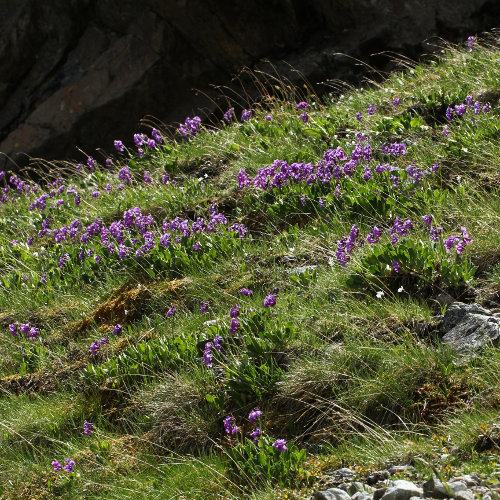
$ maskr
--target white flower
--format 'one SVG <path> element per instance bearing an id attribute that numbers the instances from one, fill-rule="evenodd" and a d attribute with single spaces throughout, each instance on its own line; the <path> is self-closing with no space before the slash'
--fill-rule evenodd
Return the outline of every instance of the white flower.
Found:
<path id="1" fill-rule="evenodd" d="M 402 293 L 404 290 L 403 286 L 400 286 L 397 291 L 399 292 L 397 293 Z"/>
<path id="2" fill-rule="evenodd" d="M 381 298 L 384 296 L 384 292 L 383 291 L 379 291 L 376 293 L 376 297 L 380 299 Z"/>

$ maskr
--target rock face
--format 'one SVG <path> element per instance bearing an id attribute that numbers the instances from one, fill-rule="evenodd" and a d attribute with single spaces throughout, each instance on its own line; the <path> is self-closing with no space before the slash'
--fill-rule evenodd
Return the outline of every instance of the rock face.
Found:
<path id="1" fill-rule="evenodd" d="M 98 147 L 110 150 L 114 138 L 130 139 L 141 117 L 150 114 L 166 123 L 183 120 L 201 105 L 211 112 L 217 108 L 212 99 L 217 94 L 209 84 L 228 84 L 232 75 L 245 65 L 251 66 L 266 56 L 287 76 L 294 80 L 296 74 L 279 61 L 287 60 L 313 82 L 330 78 L 354 79 L 362 73 L 354 60 L 333 53 L 341 51 L 362 59 L 377 51 L 390 50 L 415 56 L 425 49 L 421 42 L 431 35 L 439 35 L 453 41 L 463 40 L 469 35 L 498 25 L 500 6 L 496 0 L 456 0 L 452 4 L 427 0 L 417 2 L 389 0 L 283 0 L 229 1 L 207 0 L 145 0 L 139 3 L 128 0 L 3 0 L 0 4 L 0 150 L 16 161 L 22 161 L 21 152 L 55 158 L 76 157 L 76 145 L 89 152 Z M 259 96 L 249 83 L 240 101 Z M 8 168 L 15 170 L 13 163 L 4 160 Z M 193 93 L 192 87 L 202 90 L 198 96 Z M 368 61 L 380 66 L 378 58 Z"/>
<path id="2" fill-rule="evenodd" d="M 467 354 L 479 350 L 485 346 L 490 345 L 497 345 L 500 339 L 500 314 L 496 313 L 492 313 L 488 310 L 476 304 L 469 305 L 459 302 L 455 302 L 449 306 L 445 314 L 442 318 L 440 329 L 443 334 L 442 342 L 451 346 L 463 354 Z"/>

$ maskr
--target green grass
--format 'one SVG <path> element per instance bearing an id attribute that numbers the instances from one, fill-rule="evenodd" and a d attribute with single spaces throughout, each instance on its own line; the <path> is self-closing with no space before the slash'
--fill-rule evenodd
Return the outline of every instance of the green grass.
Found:
<path id="1" fill-rule="evenodd" d="M 248 122 L 203 126 L 196 137 L 186 140 L 175 134 L 160 147 L 139 157 L 135 152 L 114 155 L 111 170 L 100 163 L 94 171 L 76 170 L 52 187 L 56 174 L 41 184 L 37 193 L 0 205 L 0 494 L 9 498 L 180 498 L 306 498 L 329 469 L 350 465 L 359 475 L 390 462 L 415 463 L 417 477 L 474 472 L 489 476 L 498 471 L 498 449 L 481 445 L 498 422 L 500 403 L 500 356 L 497 347 L 468 359 L 441 345 L 435 317 L 445 311 L 436 298 L 444 292 L 459 300 L 499 307 L 500 179 L 498 166 L 500 129 L 499 40 L 491 38 L 470 51 L 450 46 L 438 57 L 360 89 L 322 98 L 283 86 L 264 97 Z M 327 183 L 292 183 L 267 191 L 250 186 L 238 189 L 238 173 L 243 168 L 251 178 L 276 160 L 317 165 L 326 151 L 340 147 L 350 156 L 360 133 L 369 139 L 372 158 L 361 162 L 354 177 Z M 38 238 L 43 219 L 51 218 L 50 231 L 80 219 L 85 229 L 97 219 L 108 228 L 134 206 L 155 219 L 149 229 L 157 232 L 154 248 L 140 257 L 117 258 L 118 245 L 109 253 L 100 236 L 80 243 L 79 236 L 56 242 L 51 234 Z M 209 218 L 212 203 L 228 220 L 213 231 L 182 238 L 166 247 L 158 243 L 163 220 Z M 379 243 L 355 246 L 345 267 L 336 262 L 337 244 L 356 225 L 364 238 L 376 226 L 384 230 Z M 286 439 L 290 450 L 281 454 L 272 448 L 256 448 L 247 438 L 253 428 L 247 414 L 258 405 L 264 411 L 259 423 L 266 440 Z M 471 109 L 448 124 L 445 109 L 463 102 L 467 95 L 486 95 L 492 110 L 475 115 Z M 442 241 L 459 234 L 464 226 L 473 239 L 461 255 L 446 251 Z M 393 246 L 388 232 L 396 217 L 411 221 L 414 227 Z M 29 322 L 40 330 L 36 340 L 9 334 L 9 324 Z M 204 343 L 222 336 L 222 352 L 212 349 L 213 368 L 202 363 Z M 432 224 L 443 228 L 440 242 L 432 242 L 420 217 L 432 213 Z M 74 473 L 53 472 L 50 463 L 69 457 L 76 462 Z M 384 143 L 405 142 L 407 154 L 391 157 L 380 150 Z M 46 200 L 46 210 L 30 209 L 36 198 L 62 185 L 66 187 Z M 236 303 L 241 307 L 235 339 L 229 332 L 230 310 Z M 224 432 L 223 419 L 232 413 L 240 430 L 231 436 Z M 396 187 L 388 172 L 375 174 L 376 165 L 390 163 L 400 180 Z M 415 185 L 405 169 L 413 163 L 427 173 Z M 118 190 L 120 168 L 128 167 L 135 181 Z M 294 106 L 303 99 L 311 103 L 306 124 Z M 249 232 L 241 239 L 225 228 L 244 223 Z M 278 287 L 276 306 L 263 308 L 264 298 Z M 92 356 L 89 345 L 108 335 L 110 339 Z M 95 425 L 90 437 L 82 434 L 85 419 Z M 362 179 L 365 163 L 372 169 L 372 179 Z M 80 207 L 75 204 L 71 186 L 81 195 Z M 145 171 L 154 179 L 153 185 L 142 181 Z M 117 323 L 124 325 L 119 336 L 111 332 Z M 244 287 L 254 291 L 249 297 L 237 293 Z M 200 312 L 200 302 L 208 302 L 208 313 Z M 125 245 L 137 248 L 124 231 Z M 429 167 L 437 162 L 442 166 L 431 175 Z M 176 183 L 159 181 L 167 173 Z M 401 263 L 397 273 L 391 263 L 395 258 Z M 142 238 L 133 225 L 130 237 Z M 306 460 L 293 453 L 306 449 Z M 60 270 L 60 256 L 70 255 Z M 249 487 L 248 477 L 260 478 Z M 373 116 L 366 112 L 375 103 Z M 175 316 L 166 314 L 175 305 Z"/>

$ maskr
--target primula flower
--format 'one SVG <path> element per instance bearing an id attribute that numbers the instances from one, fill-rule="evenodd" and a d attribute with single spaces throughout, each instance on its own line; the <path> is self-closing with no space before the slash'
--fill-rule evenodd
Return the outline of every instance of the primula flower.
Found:
<path id="1" fill-rule="evenodd" d="M 445 138 L 449 135 L 450 131 L 446 126 L 444 128 L 443 126 L 442 133 Z"/>
<path id="2" fill-rule="evenodd" d="M 235 419 L 232 415 L 228 415 L 228 416 L 224 418 L 223 422 L 225 430 L 227 434 L 235 434 L 239 429 L 240 428 L 234 425 Z"/>
<path id="3" fill-rule="evenodd" d="M 176 311 L 176 306 L 174 305 L 167 311 L 166 316 L 169 317 L 173 317 L 175 315 Z"/>
<path id="4" fill-rule="evenodd" d="M 369 115 L 373 115 L 375 111 L 375 104 L 373 103 L 367 108 L 367 112 Z"/>
<path id="5" fill-rule="evenodd" d="M 421 217 L 421 220 L 425 223 L 426 227 L 430 227 L 432 222 L 432 215 L 428 214 Z"/>
<path id="6" fill-rule="evenodd" d="M 84 422 L 83 429 L 84 429 L 83 431 L 85 435 L 90 436 L 91 432 L 92 431 L 94 427 L 93 424 L 85 420 Z"/>
<path id="7" fill-rule="evenodd" d="M 157 129 L 153 128 L 151 134 L 156 143 L 160 144 L 164 141 L 163 140 L 160 133 L 159 133 Z"/>
<path id="8" fill-rule="evenodd" d="M 357 121 L 361 122 L 362 120 L 362 115 L 359 111 L 355 116 Z"/>
<path id="9" fill-rule="evenodd" d="M 474 47 L 475 37 L 473 36 L 469 36 L 467 40 L 467 44 L 469 51 L 473 51 Z"/>
<path id="10" fill-rule="evenodd" d="M 225 112 L 223 118 L 226 123 L 228 123 L 230 122 L 234 112 L 234 108 L 231 107 Z"/>
<path id="11" fill-rule="evenodd" d="M 18 329 L 17 331 L 18 326 L 17 323 L 13 323 L 15 324 L 10 324 L 8 325 L 9 331 L 13 336 L 17 336 Z"/>
<path id="12" fill-rule="evenodd" d="M 257 445 L 259 443 L 259 439 L 257 439 L 261 436 L 262 432 L 260 428 L 256 428 L 249 434 L 252 439 L 253 443 Z"/>
<path id="13" fill-rule="evenodd" d="M 399 273 L 400 267 L 400 263 L 398 261 L 394 260 L 392 262 L 392 266 L 395 272 L 398 273 Z"/>
<path id="14" fill-rule="evenodd" d="M 272 116 L 268 114 L 268 115 L 265 116 L 265 120 L 268 121 L 272 121 L 273 119 L 273 117 Z"/>
<path id="15" fill-rule="evenodd" d="M 400 102 L 400 98 L 395 98 L 393 101 L 393 105 L 398 105 Z"/>
<path id="16" fill-rule="evenodd" d="M 259 407 L 256 407 L 250 412 L 248 417 L 249 421 L 254 425 L 261 416 L 263 412 L 261 411 Z"/>
<path id="17" fill-rule="evenodd" d="M 236 318 L 232 318 L 231 321 L 229 332 L 234 335 L 239 328 L 240 327 L 240 323 Z"/>
<path id="18" fill-rule="evenodd" d="M 212 343 L 208 341 L 205 345 L 203 357 L 203 363 L 208 367 L 212 367 L 212 362 L 213 360 L 210 352 L 212 348 Z"/>
<path id="19" fill-rule="evenodd" d="M 203 314 L 207 313 L 209 304 L 208 302 L 201 302 L 200 305 L 200 310 Z"/>
<path id="20" fill-rule="evenodd" d="M 114 140 L 114 146 L 117 151 L 122 152 L 124 151 L 124 146 L 121 140 Z"/>
<path id="21" fill-rule="evenodd" d="M 116 324 L 113 329 L 113 335 L 119 335 L 122 331 L 122 325 L 120 324 Z"/>
<path id="22" fill-rule="evenodd" d="M 236 304 L 231 308 L 230 313 L 230 317 L 232 318 L 236 318 L 238 317 L 240 313 L 239 312 L 240 306 L 237 304 Z"/>
<path id="23" fill-rule="evenodd" d="M 74 461 L 68 458 L 65 459 L 65 463 L 64 470 L 67 472 L 72 472 L 74 471 L 75 463 Z"/>
<path id="24" fill-rule="evenodd" d="M 53 467 L 54 472 L 57 472 L 63 468 L 63 466 L 56 460 L 55 460 L 51 462 L 51 466 Z"/>
<path id="25" fill-rule="evenodd" d="M 286 451 L 287 449 L 286 444 L 286 440 L 284 439 L 277 439 L 272 445 L 277 451 L 282 452 Z"/>
<path id="26" fill-rule="evenodd" d="M 276 303 L 276 295 L 272 294 L 270 294 L 264 298 L 264 308 L 270 307 L 274 307 Z"/>
<path id="27" fill-rule="evenodd" d="M 445 113 L 446 119 L 450 122 L 454 121 L 453 120 L 453 110 L 452 108 L 448 106 Z"/>
<path id="28" fill-rule="evenodd" d="M 303 122 L 306 123 L 309 121 L 308 114 L 305 112 L 301 114 L 300 117 Z"/>
<path id="29" fill-rule="evenodd" d="M 307 102 L 301 101 L 303 102 L 299 102 L 296 107 L 296 110 L 306 109 L 310 107 L 310 106 Z"/>
<path id="30" fill-rule="evenodd" d="M 252 294 L 253 292 L 252 290 L 244 288 L 241 289 L 241 290 L 237 292 L 239 294 L 248 296 Z"/>
<path id="31" fill-rule="evenodd" d="M 241 119 L 242 122 L 248 121 L 250 119 L 252 112 L 252 110 L 247 110 L 245 108 L 242 112 Z"/>

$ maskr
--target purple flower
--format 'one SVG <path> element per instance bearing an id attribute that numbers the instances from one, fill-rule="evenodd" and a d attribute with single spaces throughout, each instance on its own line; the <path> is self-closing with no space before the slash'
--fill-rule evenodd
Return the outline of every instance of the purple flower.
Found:
<path id="1" fill-rule="evenodd" d="M 299 102 L 296 107 L 296 110 L 306 109 L 310 107 L 310 106 L 307 102 L 301 101 L 303 102 Z"/>
<path id="2" fill-rule="evenodd" d="M 221 351 L 222 345 L 222 337 L 221 337 L 217 334 L 216 334 L 213 340 L 213 343 L 214 347 L 217 351 Z"/>
<path id="3" fill-rule="evenodd" d="M 459 238 L 455 236 L 451 236 L 445 240 L 444 245 L 447 253 L 449 253 L 451 249 L 452 248 L 458 243 L 459 239 Z"/>
<path id="4" fill-rule="evenodd" d="M 375 225 L 374 227 L 366 237 L 366 241 L 370 244 L 374 244 L 378 242 L 383 231 L 383 230 L 379 228 Z"/>
<path id="5" fill-rule="evenodd" d="M 284 439 L 277 439 L 272 445 L 277 451 L 282 452 L 286 451 L 287 449 L 286 444 L 286 440 Z"/>
<path id="6" fill-rule="evenodd" d="M 75 466 L 75 462 L 72 460 L 68 458 L 65 459 L 65 463 L 64 470 L 67 472 L 73 472 Z"/>
<path id="7" fill-rule="evenodd" d="M 426 227 L 430 227 L 432 222 L 432 215 L 428 214 L 421 217 L 421 220 L 425 223 Z"/>
<path id="8" fill-rule="evenodd" d="M 429 233 L 430 239 L 437 242 L 438 240 L 439 242 L 439 236 L 442 232 L 443 228 L 441 227 L 431 227 Z"/>
<path id="9" fill-rule="evenodd" d="M 149 137 L 146 144 L 149 149 L 153 149 L 157 147 L 157 145 L 154 139 L 150 138 Z"/>
<path id="10" fill-rule="evenodd" d="M 300 117 L 303 122 L 306 123 L 309 121 L 308 114 L 305 112 L 301 114 Z"/>
<path id="11" fill-rule="evenodd" d="M 94 427 L 93 424 L 85 420 L 84 422 L 83 429 L 84 429 L 83 431 L 85 435 L 90 436 L 91 432 L 92 431 Z"/>
<path id="12" fill-rule="evenodd" d="M 453 110 L 452 108 L 448 106 L 446 110 L 446 111 L 445 115 L 448 121 L 451 122 L 453 121 Z"/>
<path id="13" fill-rule="evenodd" d="M 176 306 L 174 305 L 167 311 L 166 316 L 169 317 L 173 317 L 175 315 L 176 311 Z"/>
<path id="14" fill-rule="evenodd" d="M 63 466 L 56 460 L 55 460 L 51 462 L 51 466 L 53 467 L 54 472 L 57 472 L 63 468 Z"/>
<path id="15" fill-rule="evenodd" d="M 232 415 L 229 415 L 223 419 L 223 422 L 225 430 L 227 434 L 235 434 L 239 429 L 240 428 L 234 425 L 235 419 Z"/>
<path id="16" fill-rule="evenodd" d="M 375 104 L 373 103 L 367 108 L 367 112 L 369 115 L 373 115 L 375 111 Z"/>
<path id="17" fill-rule="evenodd" d="M 201 302 L 200 306 L 200 310 L 203 314 L 207 313 L 209 304 L 208 302 Z"/>
<path id="18" fill-rule="evenodd" d="M 362 121 L 362 115 L 359 111 L 355 116 L 357 121 L 360 122 Z"/>
<path id="19" fill-rule="evenodd" d="M 18 327 L 17 323 L 12 323 L 14 324 L 9 324 L 8 327 L 9 331 L 13 336 L 17 336 L 17 327 Z"/>
<path id="20" fill-rule="evenodd" d="M 97 351 L 99 350 L 101 346 L 99 341 L 94 341 L 90 346 L 90 348 L 89 348 L 92 355 L 96 355 Z"/>
<path id="21" fill-rule="evenodd" d="M 122 325 L 120 324 L 116 324 L 113 329 L 113 335 L 119 335 L 122 331 Z"/>
<path id="22" fill-rule="evenodd" d="M 122 152 L 124 151 L 124 146 L 121 140 L 114 140 L 114 146 L 117 151 Z"/>
<path id="23" fill-rule="evenodd" d="M 265 116 L 265 120 L 268 121 L 272 121 L 273 119 L 273 117 L 269 114 Z"/>
<path id="24" fill-rule="evenodd" d="M 259 439 L 257 439 L 261 436 L 262 432 L 260 428 L 256 428 L 249 434 L 252 439 L 253 443 L 257 445 L 259 443 Z"/>
<path id="25" fill-rule="evenodd" d="M 438 163 L 433 164 L 430 168 L 430 171 L 434 173 L 435 172 L 440 169 L 441 165 Z"/>
<path id="26" fill-rule="evenodd" d="M 38 329 L 35 327 L 31 327 L 28 333 L 29 338 L 32 339 L 36 339 L 36 338 L 38 334 Z"/>
<path id="27" fill-rule="evenodd" d="M 256 407 L 250 412 L 248 417 L 249 421 L 254 425 L 261 416 L 263 412 L 261 411 L 259 407 Z"/>
<path id="28" fill-rule="evenodd" d="M 233 335 L 235 335 L 236 331 L 238 330 L 240 326 L 240 322 L 235 318 L 232 318 L 231 321 L 229 332 Z"/>
<path id="29" fill-rule="evenodd" d="M 455 112 L 457 115 L 458 116 L 463 116 L 466 112 L 467 108 L 466 104 L 461 104 L 459 105 L 455 105 Z"/>
<path id="30" fill-rule="evenodd" d="M 264 298 L 264 308 L 273 307 L 275 306 L 276 302 L 276 295 L 272 294 L 270 294 Z"/>
<path id="31" fill-rule="evenodd" d="M 247 296 L 252 295 L 252 290 L 244 288 L 243 288 L 238 292 L 236 293 Z"/>
<path id="32" fill-rule="evenodd" d="M 444 128 L 443 126 L 442 133 L 445 138 L 449 135 L 450 131 L 446 126 Z"/>
<path id="33" fill-rule="evenodd" d="M 93 170 L 95 169 L 95 162 L 92 156 L 89 156 L 87 159 L 87 164 L 90 169 Z"/>
<path id="34" fill-rule="evenodd" d="M 107 158 L 105 161 L 105 163 L 106 167 L 110 168 L 112 166 L 112 162 L 111 158 Z"/>
<path id="35" fill-rule="evenodd" d="M 399 273 L 400 267 L 400 263 L 398 261 L 394 260 L 392 262 L 392 266 L 395 272 L 398 273 Z"/>
<path id="36" fill-rule="evenodd" d="M 223 118 L 226 123 L 228 123 L 230 122 L 234 112 L 234 108 L 231 107 L 225 112 Z"/>
<path id="37" fill-rule="evenodd" d="M 163 141 L 162 137 L 158 130 L 154 128 L 153 127 L 151 134 L 156 143 L 161 144 Z"/>
<path id="38" fill-rule="evenodd" d="M 212 367 L 212 362 L 213 360 L 210 352 L 212 348 L 212 343 L 208 342 L 205 345 L 203 357 L 203 363 L 208 367 Z"/>
<path id="39" fill-rule="evenodd" d="M 94 198 L 98 198 L 100 194 L 99 191 L 96 190 L 92 192 L 91 197 Z"/>
<path id="40" fill-rule="evenodd" d="M 395 98 L 393 101 L 393 105 L 398 105 L 400 102 L 400 98 Z"/>
<path id="41" fill-rule="evenodd" d="M 237 304 L 236 304 L 231 308 L 230 313 L 230 317 L 232 318 L 236 318 L 238 317 L 240 313 L 239 312 L 240 306 Z"/>
<path id="42" fill-rule="evenodd" d="M 487 103 L 483 106 L 482 110 L 483 114 L 485 114 L 489 112 L 491 110 L 491 106 Z"/>
<path id="43" fill-rule="evenodd" d="M 124 167 L 119 171 L 118 176 L 121 181 L 126 183 L 130 183 L 132 182 L 132 178 L 130 170 L 126 167 Z"/>
<path id="44" fill-rule="evenodd" d="M 252 112 L 252 110 L 248 110 L 244 109 L 241 116 L 241 121 L 244 122 L 249 120 L 251 116 Z"/>
<path id="45" fill-rule="evenodd" d="M 469 51 L 473 51 L 474 47 L 475 37 L 473 36 L 469 36 L 467 40 L 467 44 Z"/>

